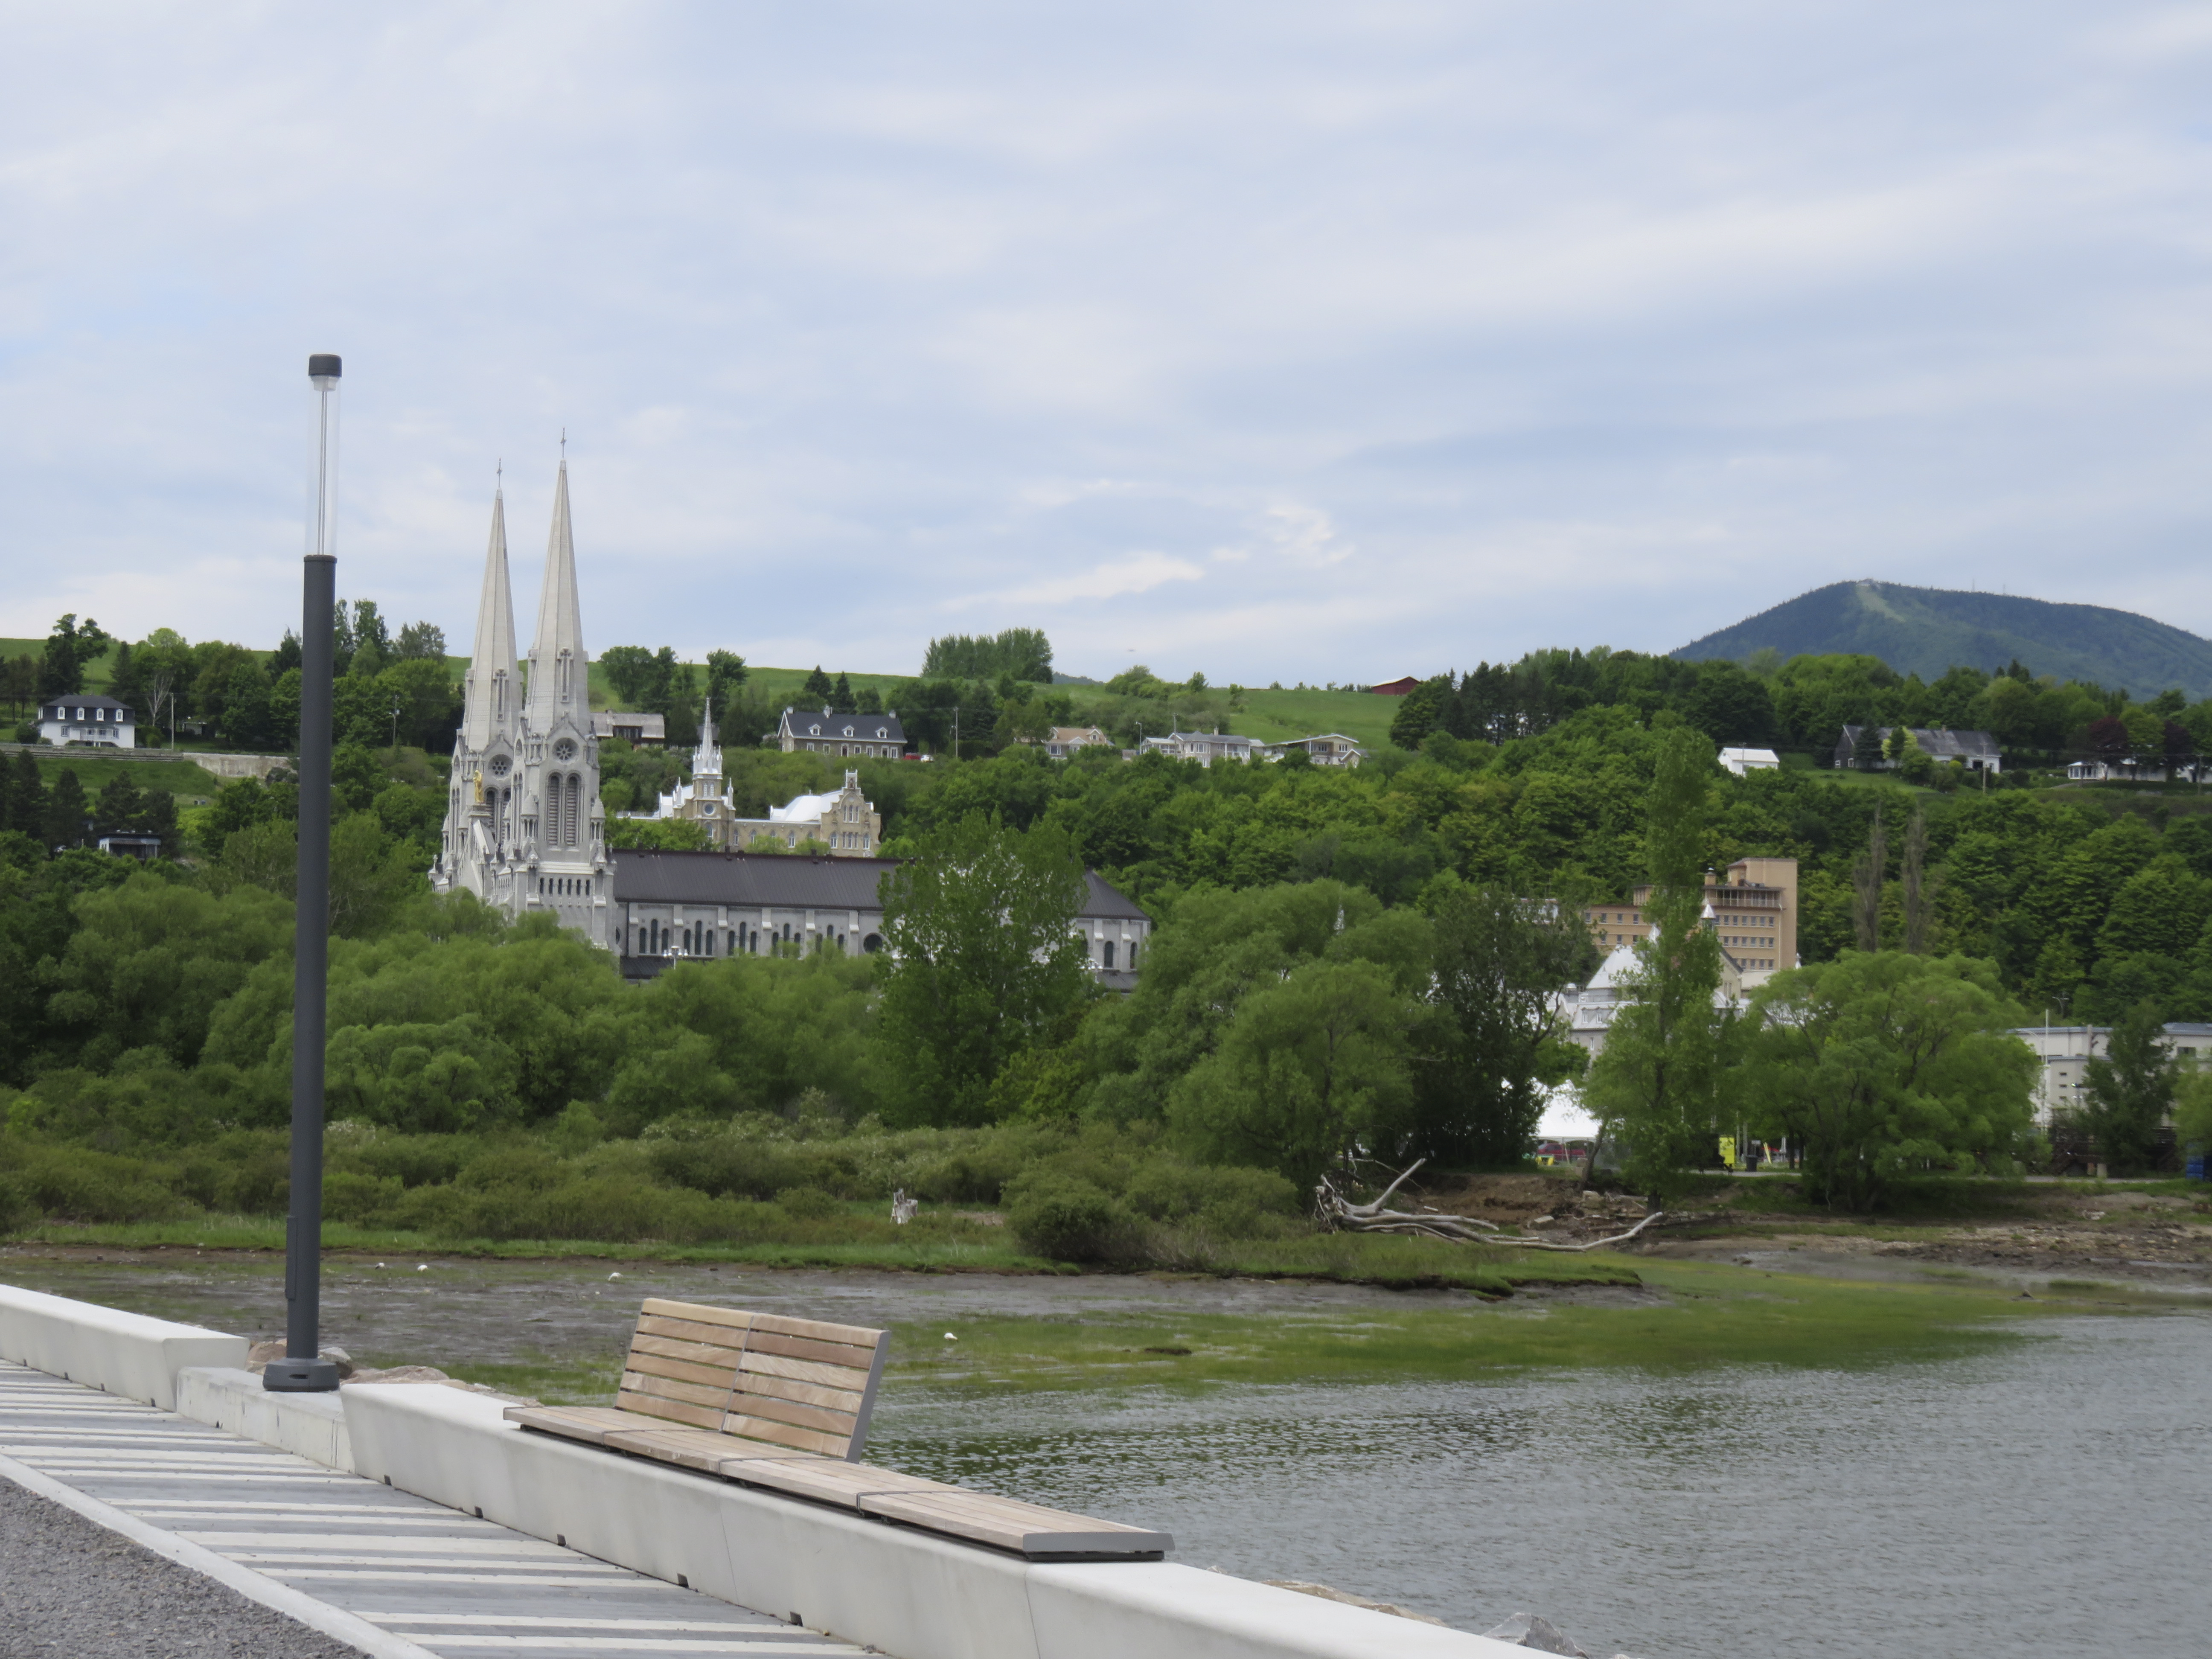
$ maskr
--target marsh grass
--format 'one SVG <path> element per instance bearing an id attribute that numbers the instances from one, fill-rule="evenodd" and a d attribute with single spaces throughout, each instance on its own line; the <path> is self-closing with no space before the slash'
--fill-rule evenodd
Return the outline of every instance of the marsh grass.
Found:
<path id="1" fill-rule="evenodd" d="M 986 1319 L 956 1324 L 949 1344 L 940 1326 L 899 1328 L 891 1373 L 901 1386 L 1056 1389 L 1243 1383 L 1475 1379 L 1528 1370 L 1604 1367 L 1678 1372 L 1713 1366 L 1748 1364 L 1842 1369 L 1959 1354 L 2029 1339 L 2028 1325 L 2045 1310 L 1998 1288 L 1838 1281 L 1706 1264 L 1638 1261 L 1633 1270 L 1655 1295 L 1588 1303 L 1462 1301 L 1247 1316 L 1171 1311 L 1157 1316 Z M 1190 1348 L 1188 1357 L 1146 1352 L 1169 1346 Z"/>

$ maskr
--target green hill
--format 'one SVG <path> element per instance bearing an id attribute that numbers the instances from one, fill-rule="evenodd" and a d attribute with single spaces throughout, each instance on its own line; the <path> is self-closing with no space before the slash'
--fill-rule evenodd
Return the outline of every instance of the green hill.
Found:
<path id="1" fill-rule="evenodd" d="M 2212 696 L 2212 641 L 2135 613 L 2104 607 L 1978 592 L 1958 592 L 1860 580 L 1820 587 L 1670 653 L 1680 659 L 1746 659 L 1765 647 L 1786 659 L 1798 654 L 1863 653 L 1879 657 L 1893 669 L 1931 681 L 1955 664 L 1993 671 L 2016 659 L 2037 673 L 2087 681 L 2143 699 L 2177 686 L 2193 702 Z"/>

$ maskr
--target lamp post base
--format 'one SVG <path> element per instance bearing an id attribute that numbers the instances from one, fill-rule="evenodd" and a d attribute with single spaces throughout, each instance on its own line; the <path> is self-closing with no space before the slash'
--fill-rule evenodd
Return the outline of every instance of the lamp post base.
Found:
<path id="1" fill-rule="evenodd" d="M 268 1362 L 263 1371 L 264 1388 L 268 1391 L 295 1392 L 336 1392 L 341 1381 L 336 1362 L 320 1358 L 310 1359 L 287 1358 Z"/>

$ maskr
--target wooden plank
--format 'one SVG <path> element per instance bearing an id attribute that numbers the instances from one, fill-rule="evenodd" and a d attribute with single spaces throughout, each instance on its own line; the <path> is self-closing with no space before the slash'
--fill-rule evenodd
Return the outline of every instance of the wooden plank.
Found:
<path id="1" fill-rule="evenodd" d="M 886 1334 L 880 1330 L 765 1314 L 753 1315 L 752 1329 L 762 1334 L 811 1339 L 816 1340 L 846 1344 L 872 1350 Z"/>
<path id="2" fill-rule="evenodd" d="M 824 1433 L 769 1419 L 732 1413 L 724 1421 L 723 1432 L 767 1441 L 842 1459 L 849 1442 L 849 1437 Z"/>
<path id="3" fill-rule="evenodd" d="M 620 1382 L 623 1391 L 690 1403 L 703 1407 L 726 1409 L 730 1392 L 728 1386 L 703 1385 L 663 1378 L 634 1371 L 625 1371 Z"/>
<path id="4" fill-rule="evenodd" d="M 505 1419 L 528 1427 L 592 1444 L 603 1443 L 607 1432 L 628 1426 L 631 1415 L 611 1407 L 511 1407 L 503 1413 Z"/>
<path id="5" fill-rule="evenodd" d="M 729 1328 L 696 1322 L 661 1316 L 645 1316 L 637 1321 L 636 1331 L 641 1334 L 706 1343 L 734 1349 L 740 1345 Z"/>
<path id="6" fill-rule="evenodd" d="M 735 1346 L 681 1340 L 640 1333 L 632 1338 L 629 1351 L 631 1354 L 647 1353 L 701 1364 L 712 1364 L 733 1366 L 742 1349 Z"/>
<path id="7" fill-rule="evenodd" d="M 855 1510 L 864 1495 L 952 1491 L 942 1484 L 876 1468 L 826 1457 L 801 1459 L 726 1459 L 719 1471 L 726 1479 Z"/>
<path id="8" fill-rule="evenodd" d="M 865 1388 L 866 1369 L 793 1359 L 749 1352 L 741 1358 L 738 1369 L 746 1374 L 789 1379 L 858 1393 Z"/>
<path id="9" fill-rule="evenodd" d="M 711 1429 L 670 1428 L 621 1431 L 610 1433 L 604 1443 L 611 1449 L 635 1453 L 682 1467 L 713 1473 L 728 1456 L 729 1438 Z"/>
<path id="10" fill-rule="evenodd" d="M 781 1399 L 837 1411 L 856 1418 L 865 1395 L 853 1389 L 822 1387 L 783 1378 L 748 1377 L 738 1378 L 733 1386 L 741 1394 Z"/>
<path id="11" fill-rule="evenodd" d="M 730 1365 L 702 1364 L 649 1353 L 632 1352 L 627 1365 L 630 1372 L 720 1389 L 726 1392 L 735 1382 L 734 1369 Z"/>
<path id="12" fill-rule="evenodd" d="M 829 1410 L 779 1398 L 775 1395 L 739 1389 L 732 1398 L 727 1410 L 833 1434 L 849 1440 L 854 1419 L 852 1413 Z"/>
<path id="13" fill-rule="evenodd" d="M 768 1353 L 866 1370 L 872 1363 L 874 1346 L 820 1341 L 757 1331 L 750 1334 L 744 1346 L 748 1352 Z"/>
<path id="14" fill-rule="evenodd" d="M 642 1304 L 641 1316 L 656 1316 L 743 1329 L 750 1325 L 756 1316 L 747 1311 L 659 1298 L 647 1298 Z"/>
<path id="15" fill-rule="evenodd" d="M 712 1430 L 719 1429 L 725 1414 L 722 1409 L 706 1407 L 627 1391 L 618 1395 L 619 1408 L 628 1414 L 665 1419 Z"/>
<path id="16" fill-rule="evenodd" d="M 857 1500 L 860 1511 L 1028 1555 L 1097 1554 L 1136 1555 L 1163 1553 L 1173 1546 L 1170 1534 L 1073 1515 L 988 1494 L 959 1492 L 872 1494 Z"/>

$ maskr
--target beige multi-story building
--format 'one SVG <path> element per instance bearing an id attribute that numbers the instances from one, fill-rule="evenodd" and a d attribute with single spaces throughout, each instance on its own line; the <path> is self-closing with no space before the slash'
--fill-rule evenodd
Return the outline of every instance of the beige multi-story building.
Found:
<path id="1" fill-rule="evenodd" d="M 1767 973 L 1797 966 L 1798 877 L 1796 860 L 1779 858 L 1746 858 L 1730 866 L 1723 877 L 1709 872 L 1705 890 L 1705 913 L 1735 966 L 1755 986 Z M 1646 908 L 1652 887 L 1647 883 L 1637 884 L 1628 901 L 1592 906 L 1586 914 L 1595 939 L 1607 951 L 1650 938 L 1654 927 Z"/>
<path id="2" fill-rule="evenodd" d="M 841 790 L 799 796 L 781 807 L 771 807 L 765 819 L 737 817 L 724 777 L 721 755 L 708 709 L 702 719 L 702 739 L 694 752 L 691 780 L 662 796 L 650 818 L 696 822 L 708 829 L 714 851 L 774 850 L 763 842 L 794 850 L 805 843 L 817 843 L 840 857 L 874 857 L 881 842 L 882 818 L 860 787 L 857 769 L 847 769 Z"/>

